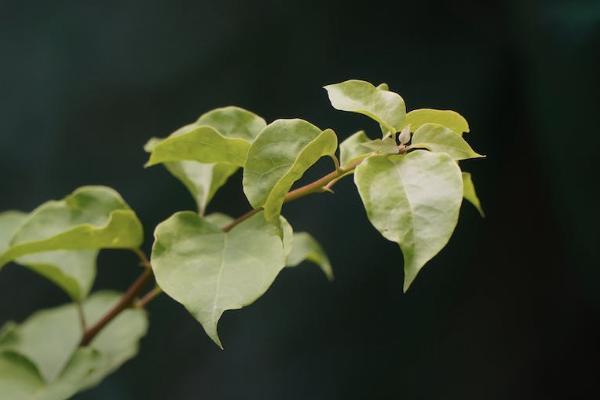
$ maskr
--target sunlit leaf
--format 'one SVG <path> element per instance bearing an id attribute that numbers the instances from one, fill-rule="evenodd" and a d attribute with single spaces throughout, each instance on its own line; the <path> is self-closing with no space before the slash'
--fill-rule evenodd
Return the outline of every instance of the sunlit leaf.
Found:
<path id="1" fill-rule="evenodd" d="M 78 189 L 63 200 L 47 202 L 32 212 L 13 234 L 8 247 L 0 257 L 0 268 L 10 261 L 30 254 L 61 250 L 96 250 L 104 248 L 137 248 L 142 243 L 143 237 L 142 227 L 136 215 L 116 192 L 109 188 L 98 186 L 88 186 Z M 52 255 L 49 260 L 56 259 Z"/>
<path id="2" fill-rule="evenodd" d="M 330 100 L 333 107 L 339 110 L 359 113 L 368 116 L 381 124 L 385 131 L 397 132 L 402 128 L 406 113 L 405 103 L 401 96 L 388 90 L 387 85 L 383 84 L 377 87 L 368 82 L 359 80 L 350 80 L 336 84 L 325 86 Z"/>
<path id="3" fill-rule="evenodd" d="M 145 334 L 147 327 L 147 318 L 144 310 L 130 309 L 123 312 L 103 329 L 87 348 L 77 348 L 82 336 L 79 314 L 74 303 L 37 312 L 20 325 L 9 322 L 2 330 L 0 337 L 0 372 L 6 367 L 16 371 L 7 376 L 0 373 L 0 398 L 4 398 L 5 390 L 12 394 L 20 391 L 24 396 L 34 391 L 38 397 L 5 397 L 11 399 L 15 398 L 32 399 L 65 399 L 79 391 L 97 384 L 102 379 L 136 354 L 139 340 Z M 83 305 L 83 313 L 87 323 L 94 323 L 120 298 L 120 294 L 113 292 L 98 292 L 89 297 Z"/>
<path id="4" fill-rule="evenodd" d="M 300 232 L 298 233 L 294 233 L 293 237 L 291 253 L 288 255 L 286 264 L 290 267 L 294 267 L 306 260 L 314 263 L 318 265 L 330 281 L 333 279 L 333 271 L 329 260 L 325 252 L 319 243 L 309 234 L 305 232 Z"/>
<path id="5" fill-rule="evenodd" d="M 446 245 L 456 225 L 463 193 L 461 172 L 456 162 L 446 154 L 416 150 L 406 155 L 388 156 L 374 156 L 367 159 L 358 166 L 355 173 L 355 181 L 370 221 L 385 238 L 399 244 L 404 257 L 404 291 L 408 288 L 421 268 Z"/>
<path id="6" fill-rule="evenodd" d="M 81 300 L 88 294 L 96 274 L 96 261 L 97 251 L 93 250 L 69 251 L 58 250 L 54 251 L 32 254 L 18 258 L 15 262 L 21 265 L 25 266 L 42 275 L 60 287 L 75 300 Z M 0 255 L 10 246 L 10 242 L 15 233 L 26 220 L 28 214 L 16 211 L 0 212 Z"/>
<path id="7" fill-rule="evenodd" d="M 30 400 L 35 399 L 36 394 L 43 390 L 45 383 L 32 363 L 25 358 L 15 353 L 0 351 L 0 398 L 14 400 Z"/>
<path id="8" fill-rule="evenodd" d="M 233 164 L 229 161 L 221 163 L 203 163 L 186 159 L 190 152 L 174 155 L 183 161 L 176 161 L 164 162 L 165 166 L 169 172 L 182 182 L 192 195 L 197 204 L 198 209 L 202 215 L 208 204 L 219 188 L 225 184 L 228 178 L 236 172 L 239 167 L 239 163 Z M 226 138 L 245 140 L 248 144 L 247 148 L 257 135 L 267 126 L 264 120 L 252 112 L 236 107 L 225 107 L 213 110 L 201 116 L 194 125 L 201 126 L 208 126 L 215 129 Z M 164 140 L 153 138 L 144 146 L 147 152 L 152 153 L 158 144 Z M 201 149 L 193 154 L 204 156 Z M 214 161 L 215 154 L 207 155 Z M 202 142 L 196 144 L 201 146 Z"/>
<path id="9" fill-rule="evenodd" d="M 406 114 L 403 126 L 410 126 L 411 131 L 414 132 L 423 125 L 429 123 L 433 123 L 442 125 L 450 129 L 459 134 L 465 132 L 469 132 L 469 127 L 468 123 L 464 117 L 455 111 L 449 110 L 425 109 L 416 109 Z"/>
<path id="10" fill-rule="evenodd" d="M 245 139 L 249 142 L 253 142 L 258 135 L 267 125 L 264 119 L 249 111 L 236 106 L 229 106 L 212 110 L 202 115 L 196 122 L 197 125 L 205 125 L 213 127 L 226 137 Z"/>
<path id="11" fill-rule="evenodd" d="M 475 152 L 463 138 L 450 129 L 438 124 L 433 124 L 427 123 L 418 128 L 412 136 L 412 147 L 424 147 L 435 152 L 442 152 L 446 153 L 456 160 L 460 160 L 472 158 L 478 158 L 483 156 Z"/>
<path id="12" fill-rule="evenodd" d="M 235 107 L 228 107 L 214 110 L 200 117 L 197 122 L 184 126 L 163 140 L 153 144 L 147 167 L 162 163 L 181 161 L 195 161 L 203 163 L 223 163 L 242 167 L 245 163 L 249 147 L 253 140 L 262 130 L 266 124 L 263 119 L 248 111 Z"/>
<path id="13" fill-rule="evenodd" d="M 463 194 L 464 198 L 472 204 L 478 211 L 481 217 L 486 217 L 482 207 L 479 199 L 477 195 L 471 174 L 467 172 L 462 172 L 463 184 Z"/>
<path id="14" fill-rule="evenodd" d="M 337 138 L 334 132 L 329 129 L 322 131 L 315 126 L 305 121 L 297 119 L 277 120 L 266 127 L 253 143 L 248 154 L 248 160 L 244 170 L 243 184 L 245 193 L 249 201 L 254 208 L 264 208 L 267 221 L 277 221 L 284 201 L 285 196 L 295 181 L 300 179 L 307 169 L 324 156 L 333 156 L 337 147 Z"/>
<path id="15" fill-rule="evenodd" d="M 218 345 L 222 347 L 217 331 L 217 325 L 223 311 L 238 309 L 250 304 L 264 294 L 285 264 L 285 251 L 277 229 L 271 224 L 266 222 L 262 212 L 257 214 L 238 225 L 226 233 L 218 226 L 211 223 L 192 212 L 179 212 L 157 226 L 155 233 L 155 241 L 152 253 L 152 264 L 158 285 L 171 297 L 185 306 L 188 311 L 199 321 L 210 338 Z"/>
<path id="16" fill-rule="evenodd" d="M 218 190 L 227 182 L 228 178 L 237 171 L 239 167 L 235 165 L 219 163 L 215 164 L 209 164 L 192 161 L 178 161 L 174 162 L 165 162 L 164 167 L 186 187 L 194 199 L 200 213 L 204 214 L 207 206 Z M 160 139 L 152 138 L 145 146 L 145 151 L 150 152 L 160 141 Z"/>
<path id="17" fill-rule="evenodd" d="M 364 131 L 359 131 L 344 140 L 340 145 L 340 161 L 342 168 L 346 167 L 353 162 L 364 158 L 375 151 L 370 147 L 364 145 L 372 141 L 365 133 Z"/>

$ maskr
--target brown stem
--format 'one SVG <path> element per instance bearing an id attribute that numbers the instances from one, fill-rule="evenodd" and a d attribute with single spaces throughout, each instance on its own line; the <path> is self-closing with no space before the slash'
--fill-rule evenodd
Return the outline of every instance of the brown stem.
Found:
<path id="1" fill-rule="evenodd" d="M 101 330 L 109 324 L 114 318 L 131 305 L 138 294 L 143 288 L 145 284 L 152 276 L 152 269 L 146 268 L 143 272 L 127 290 L 116 304 L 97 322 L 86 330 L 80 343 L 81 346 L 87 346 Z"/>
<path id="2" fill-rule="evenodd" d="M 162 293 L 162 289 L 160 287 L 156 286 L 156 287 L 144 295 L 140 300 L 136 302 L 135 307 L 138 308 L 144 308 L 147 304 L 153 300 L 159 295 Z"/>
<path id="3" fill-rule="evenodd" d="M 331 187 L 341 178 L 354 170 L 362 160 L 356 160 L 344 168 L 339 168 L 324 176 L 317 180 L 287 193 L 284 199 L 284 203 L 287 203 L 317 192 L 330 191 Z M 223 231 L 228 232 L 236 226 L 262 210 L 262 208 L 257 208 L 249 211 L 244 214 L 224 227 Z"/>

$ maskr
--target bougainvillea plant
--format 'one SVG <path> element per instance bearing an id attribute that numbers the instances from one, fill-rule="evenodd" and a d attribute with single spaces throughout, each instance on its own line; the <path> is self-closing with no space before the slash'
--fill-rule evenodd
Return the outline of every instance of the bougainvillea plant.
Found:
<path id="1" fill-rule="evenodd" d="M 453 110 L 419 109 L 407 112 L 402 97 L 383 84 L 376 87 L 365 81 L 351 80 L 325 87 L 334 109 L 363 114 L 379 123 L 382 135 L 367 135 L 363 130 L 352 134 L 339 145 L 334 130 L 320 128 L 302 119 L 279 119 L 268 124 L 262 117 L 239 107 L 226 107 L 212 110 L 163 139 L 152 138 L 144 148 L 149 154 L 147 166 L 163 165 L 194 197 L 198 210 L 177 212 L 155 228 L 151 257 L 142 252 L 143 229 L 137 215 L 114 189 L 98 186 L 81 187 L 61 200 L 48 201 L 29 213 L 14 211 L 0 212 L 0 268 L 11 263 L 31 269 L 63 289 L 72 302 L 62 306 L 37 312 L 21 323 L 7 322 L 0 332 L 0 399 L 64 399 L 95 385 L 137 353 L 139 342 L 148 328 L 146 305 L 162 293 L 183 305 L 217 346 L 223 347 L 216 328 L 222 312 L 247 306 L 262 296 L 285 267 L 293 267 L 306 260 L 317 264 L 329 279 L 333 278 L 332 267 L 323 249 L 309 233 L 295 231 L 281 213 L 284 204 L 315 193 L 330 192 L 338 181 L 351 174 L 371 224 L 387 239 L 398 244 L 403 255 L 404 290 L 408 289 L 422 267 L 447 244 L 456 226 L 463 197 L 483 214 L 469 173 L 461 172 L 458 161 L 480 157 L 462 137 L 470 129 L 466 120 Z M 90 293 L 96 275 L 96 258 L 101 249 L 121 249 L 134 252 L 140 259 L 142 272 L 125 293 L 106 291 Z M 252 208 L 237 218 L 204 211 L 215 194 L 238 169 L 243 169 L 243 190 Z M 293 189 L 295 182 L 323 156 L 332 159 L 332 171 L 314 182 Z"/>

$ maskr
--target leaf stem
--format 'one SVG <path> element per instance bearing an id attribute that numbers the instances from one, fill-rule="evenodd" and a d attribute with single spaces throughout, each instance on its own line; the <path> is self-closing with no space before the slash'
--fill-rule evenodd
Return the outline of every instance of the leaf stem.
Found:
<path id="1" fill-rule="evenodd" d="M 140 300 L 135 303 L 135 307 L 138 308 L 143 308 L 150 302 L 156 298 L 156 297 L 162 293 L 162 289 L 157 286 L 143 296 Z"/>

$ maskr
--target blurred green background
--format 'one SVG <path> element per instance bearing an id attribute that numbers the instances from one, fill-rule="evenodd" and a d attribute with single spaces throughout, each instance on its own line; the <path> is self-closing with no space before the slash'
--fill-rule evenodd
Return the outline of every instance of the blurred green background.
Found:
<path id="1" fill-rule="evenodd" d="M 599 200 L 596 164 L 600 142 L 600 1 L 414 1 L 393 3 L 332 1 L 220 1 L 38 1 L 0 2 L 0 170 L 0 208 L 29 210 L 48 199 L 61 197 L 83 184 L 107 184 L 119 190 L 145 223 L 148 250 L 154 226 L 178 210 L 193 208 L 192 198 L 162 167 L 144 170 L 143 144 L 150 136 L 164 136 L 213 107 L 235 104 L 250 109 L 268 119 L 298 117 L 335 130 L 342 139 L 364 126 L 374 138 L 378 128 L 365 118 L 331 109 L 322 85 L 353 78 L 387 83 L 404 97 L 409 109 L 424 107 L 456 109 L 471 121 L 470 143 L 489 158 L 464 163 L 473 174 L 488 217 L 482 221 L 471 206 L 465 205 L 457 230 L 448 247 L 423 270 L 407 294 L 402 294 L 402 260 L 396 245 L 381 238 L 368 222 L 350 178 L 337 186 L 336 194 L 315 196 L 285 207 L 284 212 L 297 230 L 309 230 L 323 243 L 333 263 L 337 280 L 329 284 L 314 265 L 283 272 L 265 296 L 245 310 L 226 313 L 219 327 L 226 351 L 219 351 L 182 307 L 164 297 L 151 304 L 151 326 L 140 355 L 96 388 L 77 397 L 84 399 L 587 399 L 597 397 L 600 336 Z M 66 296 L 44 279 L 12 264 L 0 275 L 0 322 L 25 319 L 33 310 L 66 302 Z M 126 288 L 138 273 L 133 255 L 117 252 L 102 252 L 96 288 Z M 238 215 L 248 208 L 238 174 L 214 201 L 211 209 Z M 315 177 L 332 168 L 323 161 L 306 178 Z"/>

